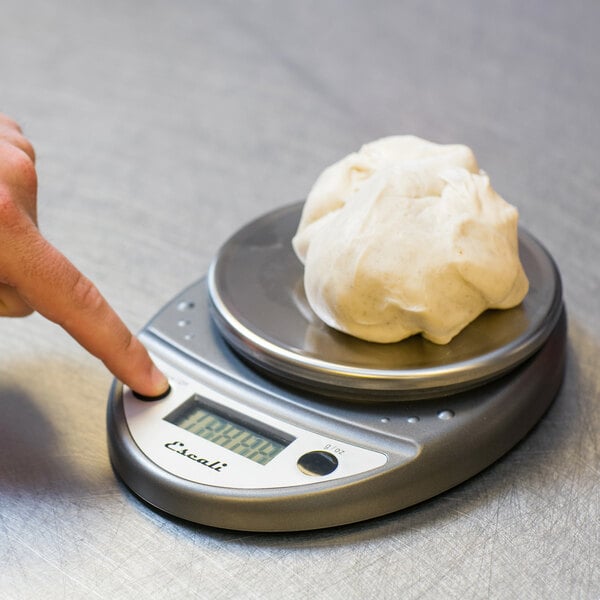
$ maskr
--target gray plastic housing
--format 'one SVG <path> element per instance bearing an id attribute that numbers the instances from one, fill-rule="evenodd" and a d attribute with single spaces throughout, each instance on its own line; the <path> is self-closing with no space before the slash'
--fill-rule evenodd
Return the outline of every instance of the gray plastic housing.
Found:
<path id="1" fill-rule="evenodd" d="M 538 351 L 506 374 L 479 387 L 443 397 L 415 401 L 377 402 L 371 397 L 368 403 L 347 402 L 287 387 L 258 373 L 238 357 L 223 340 L 210 315 L 206 282 L 203 278 L 181 293 L 163 308 L 141 333 L 141 339 L 151 352 L 207 384 L 245 399 L 253 406 L 319 431 L 334 431 L 337 438 L 386 453 L 389 461 L 382 468 L 336 481 L 325 481 L 284 489 L 232 489 L 193 483 L 172 475 L 151 462 L 132 439 L 124 414 L 121 384 L 115 381 L 110 392 L 107 419 L 110 457 L 115 470 L 133 492 L 150 504 L 175 516 L 201 524 L 237 530 L 270 532 L 308 530 L 347 524 L 390 513 L 430 498 L 468 479 L 497 460 L 527 434 L 548 408 L 560 388 L 564 370 L 566 341 L 566 318 L 564 307 L 546 340 Z"/>

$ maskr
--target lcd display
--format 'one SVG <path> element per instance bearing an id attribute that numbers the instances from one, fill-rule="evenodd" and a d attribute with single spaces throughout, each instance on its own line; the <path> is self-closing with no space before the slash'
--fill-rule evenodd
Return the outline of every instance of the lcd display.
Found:
<path id="1" fill-rule="evenodd" d="M 296 438 L 275 430 L 263 424 L 256 422 L 222 407 L 217 407 L 199 395 L 195 394 L 163 419 L 200 437 L 262 465 L 266 465 Z"/>

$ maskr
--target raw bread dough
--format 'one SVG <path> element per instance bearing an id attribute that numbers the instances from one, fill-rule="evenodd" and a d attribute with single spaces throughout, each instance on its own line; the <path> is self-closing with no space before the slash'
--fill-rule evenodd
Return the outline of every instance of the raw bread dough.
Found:
<path id="1" fill-rule="evenodd" d="M 309 305 L 327 325 L 362 339 L 381 343 L 395 342 L 418 333 L 438 345 L 447 343 L 487 308 L 507 309 L 518 305 L 528 292 L 528 282 L 518 256 L 517 211 L 491 188 L 488 176 L 479 169 L 473 152 L 464 145 L 438 145 L 413 136 L 392 136 L 372 142 L 326 169 L 316 181 L 306 201 L 297 233 L 292 241 L 296 254 L 305 265 L 304 284 Z"/>

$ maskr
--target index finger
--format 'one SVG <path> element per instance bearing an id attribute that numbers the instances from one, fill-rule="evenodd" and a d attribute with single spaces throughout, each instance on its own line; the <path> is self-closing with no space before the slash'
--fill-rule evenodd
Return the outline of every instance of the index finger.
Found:
<path id="1" fill-rule="evenodd" d="M 4 246 L 2 260 L 8 281 L 31 307 L 47 318 L 60 325 L 86 349 L 101 360 L 116 377 L 142 395 L 149 396 L 161 395 L 168 387 L 167 379 L 154 365 L 146 349 L 130 331 L 104 298 L 94 284 L 88 279 L 65 257 L 44 238 L 33 224 L 24 223 L 18 238 Z"/>

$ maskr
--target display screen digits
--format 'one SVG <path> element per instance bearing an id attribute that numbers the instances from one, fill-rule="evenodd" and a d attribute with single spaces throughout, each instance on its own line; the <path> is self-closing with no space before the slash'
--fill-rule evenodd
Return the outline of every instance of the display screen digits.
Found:
<path id="1" fill-rule="evenodd" d="M 194 395 L 167 416 L 165 420 L 200 437 L 262 465 L 267 464 L 286 447 L 293 441 L 293 437 L 258 423 L 253 422 L 241 415 L 233 414 L 220 407 L 213 407 L 200 396 Z"/>

